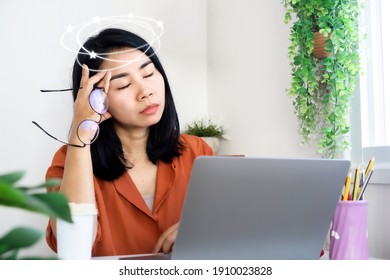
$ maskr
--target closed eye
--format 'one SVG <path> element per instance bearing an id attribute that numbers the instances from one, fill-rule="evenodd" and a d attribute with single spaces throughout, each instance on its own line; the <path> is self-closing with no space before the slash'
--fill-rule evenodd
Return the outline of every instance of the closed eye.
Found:
<path id="1" fill-rule="evenodd" d="M 145 78 L 143 79 L 151 77 L 152 75 L 153 77 L 154 72 L 153 72 L 149 74 L 143 77 Z"/>
<path id="2" fill-rule="evenodd" d="M 118 88 L 118 90 L 123 90 L 127 88 L 132 84 L 130 83 L 122 87 Z"/>

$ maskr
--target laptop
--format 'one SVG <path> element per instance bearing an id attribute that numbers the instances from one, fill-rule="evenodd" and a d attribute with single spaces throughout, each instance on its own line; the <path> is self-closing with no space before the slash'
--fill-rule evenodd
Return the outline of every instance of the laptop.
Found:
<path id="1" fill-rule="evenodd" d="M 346 177 L 350 167 L 350 160 L 321 159 L 271 158 L 231 157 L 219 156 L 202 156 L 195 160 L 191 175 L 177 238 L 171 256 L 158 255 L 156 259 L 170 258 L 176 260 L 221 260 L 230 259 L 245 260 L 249 259 L 286 260 L 295 259 L 302 260 L 319 259 L 320 255 L 337 203 L 340 199 Z M 146 256 L 140 259 L 151 259 Z"/>

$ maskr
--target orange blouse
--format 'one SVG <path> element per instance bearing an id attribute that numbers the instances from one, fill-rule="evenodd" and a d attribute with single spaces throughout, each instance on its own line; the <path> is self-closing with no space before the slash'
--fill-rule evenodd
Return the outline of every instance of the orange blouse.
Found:
<path id="1" fill-rule="evenodd" d="M 180 217 L 193 163 L 196 157 L 202 155 L 213 155 L 211 148 L 202 140 L 198 137 L 182 134 L 180 139 L 186 147 L 181 156 L 176 158 L 170 164 L 159 162 L 158 165 L 153 212 L 150 211 L 127 171 L 117 179 L 112 181 L 105 181 L 94 177 L 94 184 L 98 217 L 98 229 L 96 239 L 92 251 L 92 256 L 101 256 L 135 254 L 151 253 L 160 235 L 171 226 L 178 222 Z M 47 172 L 46 178 L 62 178 L 63 174 L 67 147 L 63 146 L 57 151 Z M 56 252 L 56 239 L 49 224 L 46 231 L 46 241 L 52 250 Z"/>

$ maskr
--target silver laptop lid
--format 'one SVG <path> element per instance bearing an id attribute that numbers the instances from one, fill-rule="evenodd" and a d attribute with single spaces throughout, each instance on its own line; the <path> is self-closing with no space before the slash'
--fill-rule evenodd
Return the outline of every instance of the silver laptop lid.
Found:
<path id="1" fill-rule="evenodd" d="M 350 162 L 346 160 L 262 158 L 227 157 L 198 157 L 194 164 L 181 220 L 179 232 L 173 250 L 172 259 L 318 259 L 337 203 L 340 198 L 346 176 L 350 167 Z"/>

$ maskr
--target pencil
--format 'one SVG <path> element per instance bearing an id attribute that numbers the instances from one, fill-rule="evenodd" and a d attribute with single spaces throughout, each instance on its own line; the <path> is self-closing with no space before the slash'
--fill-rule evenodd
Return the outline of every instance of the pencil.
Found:
<path id="1" fill-rule="evenodd" d="M 362 187 L 359 195 L 358 200 L 362 200 L 363 198 L 364 193 L 368 185 L 370 179 L 374 170 L 371 170 L 367 178 L 366 177 L 366 181 L 364 183 L 363 187 Z"/>
<path id="2" fill-rule="evenodd" d="M 343 197 L 344 202 L 345 201 L 347 201 L 350 193 L 350 186 L 351 176 L 351 172 L 349 172 L 349 173 L 346 180 L 345 185 L 345 189 Z"/>
<path id="3" fill-rule="evenodd" d="M 359 187 L 359 178 L 360 168 L 358 165 L 355 171 L 354 183 L 353 194 L 352 200 L 356 200 L 357 199 L 357 195 Z"/>
<path id="4" fill-rule="evenodd" d="M 373 167 L 375 159 L 375 157 L 372 157 L 369 162 L 366 169 L 365 174 L 365 178 L 367 178 L 369 174 Z"/>

